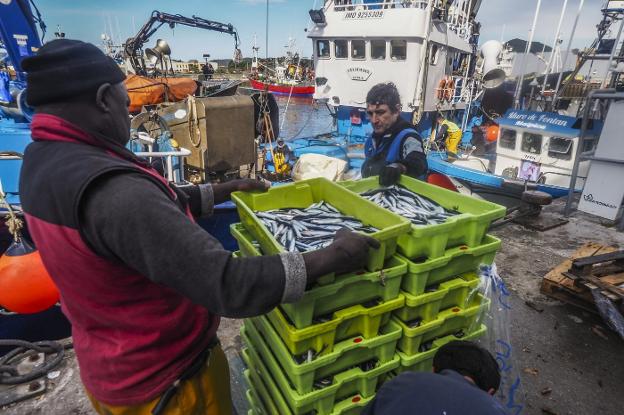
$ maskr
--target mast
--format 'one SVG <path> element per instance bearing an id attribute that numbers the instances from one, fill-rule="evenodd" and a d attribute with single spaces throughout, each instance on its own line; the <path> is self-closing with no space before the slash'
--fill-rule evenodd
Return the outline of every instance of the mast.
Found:
<path id="1" fill-rule="evenodd" d="M 269 33 L 269 0 L 267 0 L 266 3 L 266 27 L 265 46 L 265 57 L 268 62 L 268 53 Z"/>
<path id="2" fill-rule="evenodd" d="M 526 70 L 527 58 L 531 48 L 533 41 L 537 23 L 541 7 L 542 0 L 538 0 L 535 14 L 532 27 L 526 49 L 525 54 L 523 57 L 522 61 L 520 77 L 517 85 L 514 98 L 515 108 L 519 107 L 521 91 L 522 91 L 522 86 L 524 79 L 524 71 Z"/>
<path id="3" fill-rule="evenodd" d="M 550 74 L 555 57 L 556 52 L 559 48 L 559 40 L 561 33 L 561 29 L 566 10 L 567 8 L 568 0 L 564 0 L 562 10 L 556 32 L 552 49 L 550 58 L 547 65 L 541 92 L 543 96 L 545 92 L 547 81 Z M 565 68 L 561 68 L 562 72 Z"/>
<path id="4" fill-rule="evenodd" d="M 565 55 L 563 59 L 562 67 L 555 89 L 555 96 L 552 103 L 553 109 L 560 94 L 559 90 L 563 79 L 563 74 L 565 70 L 569 55 L 570 55 L 572 44 L 576 31 L 578 23 L 584 4 L 584 0 L 580 0 L 578 9 L 575 20 L 567 47 Z"/>
<path id="5" fill-rule="evenodd" d="M 619 45 L 623 29 L 624 29 L 624 18 L 622 18 L 619 28 L 617 36 L 609 58 L 608 63 L 602 83 L 601 88 L 605 89 L 608 85 L 609 81 L 608 82 L 609 74 L 612 69 L 613 60 Z"/>

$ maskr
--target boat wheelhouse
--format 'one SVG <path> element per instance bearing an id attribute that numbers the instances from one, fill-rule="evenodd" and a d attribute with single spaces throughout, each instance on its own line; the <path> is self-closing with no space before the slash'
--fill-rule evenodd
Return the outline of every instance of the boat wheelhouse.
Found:
<path id="1" fill-rule="evenodd" d="M 579 142 L 580 128 L 580 120 L 576 118 L 550 113 L 510 110 L 505 116 L 497 120 L 500 127 L 497 149 L 496 168 L 494 173 L 508 179 L 517 179 L 549 185 L 568 188 L 570 181 Z M 599 122 L 593 122 L 591 128 L 587 133 L 582 152 L 587 153 L 594 149 L 600 133 Z M 580 166 L 578 184 L 581 188 L 589 169 L 590 161 L 581 161 Z"/>
<path id="2" fill-rule="evenodd" d="M 326 0 L 322 11 L 312 11 L 314 24 L 308 35 L 313 41 L 316 86 L 315 99 L 324 101 L 337 113 L 339 134 L 365 136 L 371 129 L 364 112 L 366 95 L 373 85 L 383 82 L 393 82 L 401 94 L 403 115 L 417 124 L 422 131 L 430 128 L 433 111 L 444 111 L 459 119 L 472 100 L 473 83 L 472 78 L 476 61 L 476 46 L 478 39 L 478 25 L 473 21 L 482 1 L 459 0 L 452 3 L 438 0 Z"/>
<path id="3" fill-rule="evenodd" d="M 509 110 L 505 115 L 497 120 L 499 132 L 495 157 L 477 157 L 469 153 L 449 160 L 445 152 L 429 152 L 428 161 L 430 170 L 458 179 L 469 187 L 473 193 L 500 191 L 511 196 L 519 196 L 524 189 L 537 189 L 558 197 L 567 196 L 579 143 L 581 119 L 551 113 L 516 110 Z M 594 150 L 601 131 L 602 122 L 594 120 L 589 123 L 581 153 L 586 154 Z M 579 165 L 579 179 L 576 184 L 581 189 L 590 166 L 590 161 L 581 161 Z"/>

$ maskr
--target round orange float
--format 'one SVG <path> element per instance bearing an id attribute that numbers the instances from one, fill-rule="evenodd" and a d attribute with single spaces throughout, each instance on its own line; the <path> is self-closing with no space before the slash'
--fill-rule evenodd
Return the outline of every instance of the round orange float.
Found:
<path id="1" fill-rule="evenodd" d="M 43 264 L 38 250 L 21 237 L 18 241 L 14 241 L 0 259 L 0 306 L 10 311 L 23 314 L 30 314 L 43 311 L 51 307 L 59 301 L 59 292 Z"/>
<path id="2" fill-rule="evenodd" d="M 499 130 L 499 126 L 497 125 L 492 125 L 486 128 L 486 139 L 489 143 L 494 142 L 498 140 Z"/>

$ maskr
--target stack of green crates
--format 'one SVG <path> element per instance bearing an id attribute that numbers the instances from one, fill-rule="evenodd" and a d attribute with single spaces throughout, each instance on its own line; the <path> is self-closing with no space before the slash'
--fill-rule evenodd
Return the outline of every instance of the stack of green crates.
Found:
<path id="1" fill-rule="evenodd" d="M 246 257 L 283 252 L 282 248 L 252 212 L 287 207 L 303 208 L 322 200 L 380 230 L 372 236 L 380 240 L 382 247 L 378 252 L 372 251 L 366 269 L 359 272 L 321 278 L 296 304 L 283 304 L 266 315 L 246 320 L 241 333 L 245 345 L 243 356 L 247 369 L 244 374 L 249 387 L 247 394 L 252 414 L 357 414 L 374 396 L 380 385 L 387 379 L 406 370 L 431 370 L 432 359 L 438 347 L 456 338 L 474 339 L 486 332 L 480 318 L 489 305 L 487 300 L 475 292 L 480 280 L 475 271 L 481 263 L 491 264 L 501 241 L 485 234 L 490 222 L 500 216 L 501 207 L 479 201 L 419 182 L 402 184 L 462 214 L 441 225 L 415 227 L 406 220 L 361 198 L 358 193 L 378 186 L 376 178 L 337 185 L 321 178 L 273 188 L 266 193 L 238 193 L 234 195 L 242 223 L 231 226 L 231 232 L 238 242 L 241 256 Z"/>
<path id="2" fill-rule="evenodd" d="M 396 373 L 407 371 L 431 371 L 434 354 L 439 347 L 455 339 L 468 340 L 475 339 L 485 334 L 487 329 L 482 320 L 489 307 L 489 300 L 479 293 L 478 267 L 482 264 L 492 264 L 496 253 L 502 242 L 486 232 L 493 221 L 505 216 L 506 210 L 503 206 L 463 195 L 404 176 L 399 180 L 399 185 L 428 198 L 445 208 L 460 213 L 441 224 L 423 226 L 412 225 L 410 232 L 398 237 L 398 257 L 407 263 L 408 271 L 402 282 L 401 293 L 406 299 L 405 306 L 393 312 L 392 320 L 402 328 L 403 334 L 398 344 L 397 352 L 402 361 Z M 380 187 L 376 177 L 353 182 L 341 183 L 344 187 L 358 194 Z"/>
<path id="3" fill-rule="evenodd" d="M 370 235 L 381 242 L 380 250 L 371 250 L 366 268 L 352 274 L 323 276 L 296 304 L 283 304 L 264 316 L 247 319 L 241 332 L 245 347 L 242 355 L 247 367 L 245 375 L 249 388 L 247 396 L 254 414 L 357 414 L 372 399 L 384 379 L 400 367 L 400 358 L 396 352 L 398 342 L 402 335 L 402 329 L 392 318 L 392 312 L 405 306 L 405 298 L 400 294 L 402 280 L 407 271 L 407 263 L 395 255 L 399 236 L 409 231 L 410 225 L 408 221 L 367 201 L 338 185 L 322 178 L 274 188 L 265 193 L 238 193 L 233 196 L 238 208 L 242 223 L 231 226 L 232 235 L 237 239 L 242 256 L 280 253 L 283 249 L 252 212 L 288 207 L 303 208 L 320 201 L 325 201 L 340 210 L 380 230 Z"/>

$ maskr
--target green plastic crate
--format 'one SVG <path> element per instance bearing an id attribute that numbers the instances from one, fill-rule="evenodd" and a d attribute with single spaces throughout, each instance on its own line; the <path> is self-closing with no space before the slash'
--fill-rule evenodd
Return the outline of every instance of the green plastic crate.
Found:
<path id="1" fill-rule="evenodd" d="M 399 181 L 400 185 L 420 195 L 427 197 L 447 209 L 460 212 L 460 214 L 452 217 L 442 224 L 430 225 L 412 225 L 410 232 L 399 237 L 398 248 L 401 254 L 411 259 L 422 257 L 436 258 L 444 255 L 446 249 L 460 245 L 466 245 L 470 247 L 478 246 L 485 235 L 492 221 L 504 217 L 506 213 L 506 207 L 490 202 L 481 200 L 436 186 L 424 182 L 404 175 Z M 344 187 L 358 194 L 380 187 L 378 177 L 371 177 L 366 179 L 339 183 Z"/>
<path id="2" fill-rule="evenodd" d="M 260 246 L 258 242 L 254 240 L 250 233 L 247 231 L 241 223 L 230 224 L 230 232 L 232 236 L 236 239 L 239 249 L 239 251 L 242 257 L 254 257 L 262 255 Z"/>
<path id="3" fill-rule="evenodd" d="M 345 400 L 358 403 L 364 398 L 372 398 L 377 391 L 378 381 L 381 376 L 398 368 L 400 364 L 400 358 L 396 353 L 392 361 L 381 364 L 366 372 L 359 367 L 355 367 L 335 375 L 332 380 L 332 384 L 304 395 L 298 394 L 291 385 L 268 346 L 262 340 L 260 342 L 253 342 L 253 347 L 247 347 L 243 352 L 245 361 L 251 370 L 256 370 L 262 379 L 270 377 L 274 380 L 278 390 L 269 393 L 273 396 L 280 392 L 292 413 L 296 415 L 306 414 L 312 411 L 321 414 L 325 414 L 335 412 L 335 407 Z M 247 345 L 252 343 L 244 327 L 240 332 Z"/>
<path id="4" fill-rule="evenodd" d="M 293 413 L 284 399 L 280 390 L 276 385 L 271 376 L 263 376 L 261 371 L 255 367 L 260 365 L 266 372 L 266 369 L 262 363 L 257 364 L 253 363 L 250 354 L 247 350 L 243 350 L 242 356 L 247 365 L 256 368 L 255 370 L 248 369 L 244 371 L 244 375 L 250 388 L 247 392 L 247 397 L 251 407 L 248 415 L 292 415 Z M 359 395 L 356 395 L 343 400 L 335 405 L 330 415 L 358 415 L 361 411 L 374 397 L 364 398 Z"/>
<path id="5" fill-rule="evenodd" d="M 487 332 L 487 328 L 485 325 L 481 325 L 478 329 L 467 335 L 460 338 L 452 334 L 435 339 L 430 350 L 412 355 L 405 354 L 400 351 L 397 352 L 401 359 L 401 364 L 394 373 L 399 374 L 407 371 L 426 372 L 431 372 L 433 368 L 433 360 L 435 355 L 440 347 L 449 342 L 455 340 L 464 340 L 462 341 L 474 340 L 483 336 Z"/>
<path id="6" fill-rule="evenodd" d="M 389 321 L 391 312 L 403 306 L 405 299 L 401 294 L 395 299 L 383 302 L 378 305 L 368 308 L 363 305 L 357 305 L 333 312 L 331 320 L 301 329 L 297 329 L 293 324 L 288 321 L 278 306 L 266 315 L 292 355 L 301 355 L 311 349 L 317 354 L 322 355 L 332 353 L 335 343 L 352 337 L 361 336 L 367 339 L 377 336 L 380 328 Z"/>
<path id="7" fill-rule="evenodd" d="M 397 238 L 410 230 L 410 222 L 406 219 L 394 214 L 324 178 L 317 178 L 275 187 L 264 193 L 236 192 L 232 194 L 232 199 L 236 204 L 241 221 L 245 227 L 260 244 L 265 254 L 277 254 L 285 251 L 256 215 L 253 211 L 264 211 L 283 208 L 306 208 L 315 203 L 322 201 L 329 203 L 344 214 L 357 218 L 366 225 L 372 226 L 380 230 L 369 235 L 379 241 L 381 246 L 378 250 L 370 249 L 367 270 L 374 271 L 382 269 L 385 260 L 391 257 L 396 251 Z"/>
<path id="8" fill-rule="evenodd" d="M 337 276 L 328 281 L 321 281 L 305 292 L 303 297 L 295 303 L 282 304 L 281 309 L 294 324 L 298 328 L 304 328 L 311 325 L 315 317 L 323 316 L 340 309 L 379 298 L 385 301 L 396 298 L 400 292 L 401 280 L 407 269 L 407 263 L 393 255 L 384 265 L 383 270 L 372 272 L 363 271 Z M 251 239 L 251 235 L 239 224 L 232 224 L 231 233 L 238 241 L 242 252 L 251 251 L 253 257 L 258 253 Z"/>
<path id="9" fill-rule="evenodd" d="M 469 332 L 478 324 L 489 307 L 490 301 L 479 293 L 468 307 L 454 307 L 440 312 L 437 319 L 420 325 L 416 327 L 410 327 L 409 322 L 405 322 L 395 317 L 392 318 L 403 328 L 403 335 L 398 344 L 398 349 L 406 355 L 410 356 L 421 352 L 419 349 L 421 345 L 425 343 L 440 337 L 455 333 L 459 330 L 463 330 Z"/>
<path id="10" fill-rule="evenodd" d="M 407 274 L 403 277 L 402 290 L 413 295 L 419 295 L 424 293 L 426 287 L 452 279 L 464 273 L 474 271 L 478 269 L 479 265 L 484 264 L 491 265 L 497 252 L 501 245 L 501 240 L 490 235 L 485 235 L 481 245 L 474 247 L 461 246 L 447 250 L 444 256 L 422 262 L 415 262 L 399 255 L 403 259 L 407 262 L 408 268 Z"/>
<path id="11" fill-rule="evenodd" d="M 312 392 L 314 387 L 314 382 L 336 374 L 356 365 L 375 359 L 381 363 L 385 363 L 393 359 L 397 343 L 402 334 L 402 330 L 399 325 L 391 321 L 380 329 L 379 335 L 371 339 L 364 339 L 360 337 L 353 338 L 336 344 L 332 353 L 326 354 L 318 357 L 309 362 L 305 362 L 305 353 L 301 359 L 306 363 L 298 363 L 290 353 L 268 320 L 265 316 L 246 320 L 245 330 L 249 338 L 254 342 L 261 341 L 270 346 L 282 369 L 297 392 L 301 394 Z"/>
<path id="12" fill-rule="evenodd" d="M 260 392 L 260 387 L 257 393 L 254 386 L 250 386 L 246 393 L 247 400 L 250 408 L 247 415 L 269 415 L 278 414 L 277 409 L 273 406 L 263 404 L 268 400 L 266 399 L 261 399 L 260 396 L 264 396 Z M 250 372 L 248 369 L 243 372 L 244 376 L 248 385 L 253 385 Z"/>
<path id="13" fill-rule="evenodd" d="M 479 277 L 476 273 L 472 272 L 463 274 L 459 277 L 442 283 L 437 287 L 435 291 L 425 293 L 418 295 L 413 295 L 406 292 L 401 293 L 406 297 L 406 305 L 393 313 L 403 321 L 412 321 L 417 319 L 421 319 L 423 323 L 434 320 L 438 317 L 439 311 L 454 306 L 465 306 L 471 295 L 476 294 L 480 281 Z"/>

